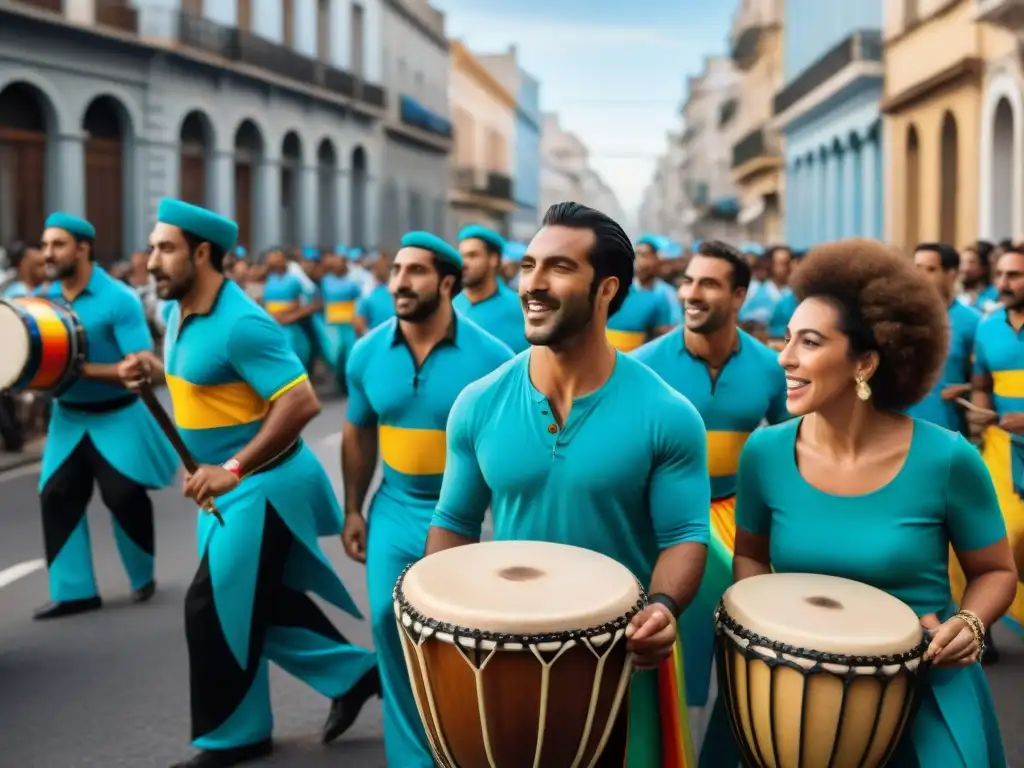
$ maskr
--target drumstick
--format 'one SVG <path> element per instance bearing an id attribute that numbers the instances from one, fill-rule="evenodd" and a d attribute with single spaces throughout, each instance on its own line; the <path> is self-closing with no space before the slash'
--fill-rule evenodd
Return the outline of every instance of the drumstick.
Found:
<path id="1" fill-rule="evenodd" d="M 991 416 L 998 416 L 995 411 L 978 406 L 966 399 L 958 397 L 953 401 L 969 410 Z"/>
<path id="2" fill-rule="evenodd" d="M 190 453 L 175 425 L 155 395 L 150 384 L 142 383 L 138 390 L 141 397 L 146 406 L 175 450 L 185 468 L 190 474 L 194 474 L 198 469 L 198 464 Z M 214 501 L 210 499 L 203 507 L 206 511 L 215 516 L 219 524 L 223 527 L 224 521 Z"/>

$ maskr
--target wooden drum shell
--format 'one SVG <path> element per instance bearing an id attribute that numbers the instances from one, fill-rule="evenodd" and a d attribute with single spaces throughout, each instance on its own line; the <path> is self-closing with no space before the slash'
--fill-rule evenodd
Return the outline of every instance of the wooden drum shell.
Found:
<path id="1" fill-rule="evenodd" d="M 776 644 L 735 623 L 720 604 L 716 621 L 716 661 L 720 691 L 745 764 L 753 768 L 881 768 L 888 763 L 912 714 L 920 682 L 928 666 L 921 661 L 928 641 L 898 657 L 839 657 Z"/>

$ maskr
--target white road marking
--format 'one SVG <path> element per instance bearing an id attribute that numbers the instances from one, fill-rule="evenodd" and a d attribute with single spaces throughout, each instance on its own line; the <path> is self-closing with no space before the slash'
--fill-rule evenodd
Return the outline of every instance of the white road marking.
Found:
<path id="1" fill-rule="evenodd" d="M 3 588 L 33 573 L 46 567 L 46 561 L 40 558 L 20 563 L 2 570 L 0 570 L 0 588 Z"/>
<path id="2" fill-rule="evenodd" d="M 11 481 L 26 476 L 39 474 L 41 467 L 41 462 L 35 462 L 23 466 L 4 471 L 0 471 L 0 483 Z"/>

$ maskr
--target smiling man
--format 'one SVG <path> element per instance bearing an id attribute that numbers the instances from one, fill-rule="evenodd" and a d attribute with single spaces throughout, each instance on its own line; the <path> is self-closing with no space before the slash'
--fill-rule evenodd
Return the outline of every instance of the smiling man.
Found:
<path id="1" fill-rule="evenodd" d="M 774 352 L 738 327 L 738 314 L 745 300 L 751 272 L 741 252 L 720 241 L 703 242 L 686 267 L 680 291 L 685 307 L 684 328 L 649 343 L 632 354 L 651 368 L 696 407 L 707 428 L 708 460 L 712 497 L 710 517 L 712 536 L 707 568 L 697 597 L 681 621 L 686 670 L 687 702 L 692 709 L 707 706 L 714 636 L 714 611 L 723 592 L 732 583 L 732 557 L 735 541 L 735 513 L 736 475 L 740 453 L 749 435 L 765 421 L 772 424 L 787 419 L 785 375 Z M 704 719 L 691 711 L 691 722 L 698 736 Z"/>
<path id="2" fill-rule="evenodd" d="M 635 617 L 628 645 L 641 672 L 633 677 L 629 702 L 610 739 L 602 765 L 653 766 L 683 759 L 676 736 L 687 728 L 676 688 L 677 618 L 695 594 L 705 565 L 710 497 L 704 429 L 696 410 L 646 367 L 614 349 L 606 337 L 607 320 L 620 309 L 633 282 L 633 247 L 618 223 L 597 211 L 569 201 L 551 207 L 523 259 L 519 292 L 526 308 L 526 334 L 532 349 L 467 388 L 454 404 L 447 428 L 447 455 L 443 486 L 428 536 L 428 554 L 478 541 L 486 509 L 491 506 L 495 540 L 539 540 L 579 546 L 605 554 L 628 567 L 651 594 L 651 605 Z M 659 668 L 665 695 L 659 699 Z M 662 731 L 662 721 L 674 724 Z"/>
<path id="3" fill-rule="evenodd" d="M 389 285 L 397 314 L 358 341 L 351 352 L 347 370 L 349 397 L 342 441 L 342 471 L 345 488 L 346 513 L 343 540 L 348 556 L 366 565 L 372 629 L 382 680 L 385 748 L 388 764 L 405 768 L 430 768 L 434 766 L 412 692 L 393 612 L 393 588 L 403 570 L 422 556 L 445 465 L 445 430 L 452 405 L 464 387 L 512 358 L 511 350 L 494 337 L 452 311 L 452 297 L 460 292 L 463 258 L 452 246 L 429 232 L 409 232 L 402 238 L 401 248 L 393 261 Z M 384 477 L 368 509 L 368 524 L 363 515 L 367 495 L 380 455 Z"/>
<path id="4" fill-rule="evenodd" d="M 463 289 L 453 300 L 454 308 L 518 353 L 527 348 L 528 344 L 525 337 L 523 311 L 517 294 L 504 285 L 499 278 L 502 254 L 506 246 L 504 238 L 496 232 L 478 225 L 469 225 L 459 233 L 459 251 L 463 261 Z"/>

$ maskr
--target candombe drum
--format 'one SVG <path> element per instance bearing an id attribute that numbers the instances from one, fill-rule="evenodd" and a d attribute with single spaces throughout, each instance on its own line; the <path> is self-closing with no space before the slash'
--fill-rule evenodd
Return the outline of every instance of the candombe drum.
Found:
<path id="1" fill-rule="evenodd" d="M 74 382 L 87 353 L 87 341 L 83 325 L 71 309 L 58 303 L 36 297 L 24 297 L 0 301 L 0 391 L 18 391 L 29 390 L 59 395 Z"/>
<path id="2" fill-rule="evenodd" d="M 646 606 L 646 595 L 630 571 L 612 559 L 589 550 L 544 542 L 508 541 L 468 545 L 433 554 L 410 566 L 398 580 L 394 593 L 394 607 L 417 706 L 437 764 L 443 768 L 584 768 L 597 764 L 615 726 L 632 671 L 624 633 L 631 618 Z"/>
<path id="3" fill-rule="evenodd" d="M 716 613 L 716 645 L 719 688 L 746 765 L 752 768 L 879 768 L 887 764 L 909 720 L 927 664 L 921 660 L 929 643 L 912 608 L 877 588 L 846 579 L 821 575 L 786 573 L 761 575 L 739 581 L 726 591 Z"/>

